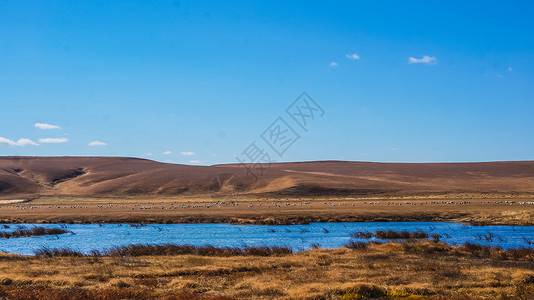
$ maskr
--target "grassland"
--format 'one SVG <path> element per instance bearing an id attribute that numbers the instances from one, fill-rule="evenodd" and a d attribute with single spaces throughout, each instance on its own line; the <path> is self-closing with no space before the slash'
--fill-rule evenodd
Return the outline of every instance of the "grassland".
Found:
<path id="1" fill-rule="evenodd" d="M 0 255 L 0 299 L 280 299 L 534 299 L 534 254 L 532 250 L 506 251 L 469 245 L 455 248 L 439 242 L 424 241 L 354 244 L 338 249 L 315 249 L 290 254 L 285 251 L 252 251 L 200 249 L 188 251 L 177 247 L 172 251 L 164 247 L 157 250 L 142 248 L 117 249 L 113 252 L 84 255 L 70 251 L 42 251 L 39 256 Z M 36 198 L 19 203 L 0 202 L 0 223 L 221 223 L 246 224 L 303 224 L 313 222 L 444 221 L 480 224 L 534 225 L 534 196 L 530 194 L 460 194 L 346 197 L 303 197 L 269 196 L 226 198 L 194 197 L 80 197 L 60 196 Z M 399 238 L 389 232 L 375 233 L 386 237 Z"/>
<path id="2" fill-rule="evenodd" d="M 21 203 L 4 203 L 0 200 L 0 222 L 7 223 L 221 223 L 244 224 L 304 224 L 314 222 L 430 221 L 459 222 L 480 225 L 496 224 L 505 225 L 534 225 L 534 195 L 494 194 L 447 194 L 443 195 L 409 196 L 403 197 L 396 196 L 350 197 L 286 197 L 276 196 L 225 198 L 193 197 L 120 197 L 115 198 L 51 197 L 41 197 Z"/>
<path id="3" fill-rule="evenodd" d="M 354 243 L 351 248 L 325 249 L 316 249 L 290 254 L 283 252 L 265 252 L 253 253 L 206 250 L 192 254 L 167 254 L 160 249 L 158 253 L 126 251 L 90 256 L 49 256 L 23 256 L 7 254 L 0 254 L 0 298 L 5 299 L 254 299 L 480 299 L 534 299 L 534 255 L 532 250 L 517 250 L 513 252 L 470 245 L 452 247 L 439 242 L 422 241 L 378 243 Z"/>

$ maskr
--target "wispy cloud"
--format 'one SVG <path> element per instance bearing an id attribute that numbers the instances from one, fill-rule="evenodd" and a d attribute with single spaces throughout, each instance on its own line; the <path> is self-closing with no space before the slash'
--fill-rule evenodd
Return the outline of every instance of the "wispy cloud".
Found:
<path id="1" fill-rule="evenodd" d="M 417 63 L 432 64 L 436 64 L 437 62 L 437 61 L 436 57 L 432 56 L 433 57 L 427 56 L 426 55 L 421 58 L 419 58 L 409 57 L 409 62 L 410 64 Z"/>
<path id="2" fill-rule="evenodd" d="M 190 151 L 188 152 L 181 152 L 181 155 L 186 156 L 193 156 L 197 154 L 194 152 Z"/>
<path id="3" fill-rule="evenodd" d="M 40 141 L 38 142 L 43 143 L 64 143 L 69 141 L 69 139 L 65 138 L 42 138 L 38 140 Z"/>
<path id="4" fill-rule="evenodd" d="M 338 63 L 337 63 L 333 61 L 329 64 L 330 67 L 334 67 L 338 66 Z"/>
<path id="5" fill-rule="evenodd" d="M 56 129 L 60 129 L 62 127 L 55 125 L 53 125 L 45 123 L 36 123 L 33 125 L 37 128 L 44 130 Z"/>
<path id="6" fill-rule="evenodd" d="M 40 145 L 36 143 L 31 140 L 26 138 L 22 138 L 17 141 L 14 141 L 6 138 L 0 137 L 0 144 L 2 144 L 12 146 L 38 146 Z"/>
<path id="7" fill-rule="evenodd" d="M 107 146 L 108 144 L 104 142 L 98 141 L 93 141 L 88 144 L 90 146 Z"/>
<path id="8" fill-rule="evenodd" d="M 36 143 L 29 139 L 23 138 L 21 139 L 19 139 L 16 143 L 17 146 L 38 146 L 40 145 Z"/>
<path id="9" fill-rule="evenodd" d="M 172 151 L 168 151 L 170 150 L 164 152 L 161 154 L 165 155 L 169 155 L 172 154 Z"/>
<path id="10" fill-rule="evenodd" d="M 359 60 L 360 58 L 360 56 L 358 54 L 354 53 L 352 54 L 348 54 L 345 56 L 349 59 L 354 60 Z"/>
<path id="11" fill-rule="evenodd" d="M 508 67 L 508 71 L 510 72 L 514 72 L 513 71 L 512 67 Z"/>
<path id="12" fill-rule="evenodd" d="M 13 145 L 15 144 L 15 142 L 9 139 L 5 139 L 7 138 L 0 137 L 0 144 Z"/>
<path id="13" fill-rule="evenodd" d="M 149 152 L 144 155 L 148 156 L 152 156 L 154 154 L 150 152 Z"/>
<path id="14" fill-rule="evenodd" d="M 198 160 L 190 160 L 189 163 L 194 164 L 200 163 L 200 161 Z"/>

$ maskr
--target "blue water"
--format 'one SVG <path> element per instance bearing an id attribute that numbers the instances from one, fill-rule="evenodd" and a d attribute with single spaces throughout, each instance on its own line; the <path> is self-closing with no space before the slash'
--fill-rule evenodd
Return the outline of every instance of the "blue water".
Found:
<path id="1" fill-rule="evenodd" d="M 510 226 L 472 226 L 455 223 L 415 222 L 375 222 L 373 223 L 314 223 L 307 225 L 290 225 L 284 226 L 254 225 L 204 224 L 150 224 L 140 227 L 132 227 L 128 224 L 24 224 L 25 227 L 63 228 L 73 232 L 54 236 L 48 236 L 0 239 L 0 251 L 29 255 L 34 254 L 34 251 L 43 247 L 54 248 L 68 248 L 84 252 L 92 250 L 104 250 L 113 247 L 134 244 L 165 244 L 169 243 L 180 244 L 224 246 L 289 246 L 296 250 L 309 249 L 313 243 L 325 248 L 341 247 L 350 241 L 368 241 L 364 239 L 351 239 L 350 233 L 360 231 L 392 230 L 397 231 L 406 230 L 412 232 L 421 231 L 443 235 L 442 241 L 452 245 L 462 244 L 468 242 L 486 245 L 500 246 L 504 248 L 533 247 L 526 242 L 530 239 L 534 242 L 534 227 Z M 21 224 L 7 224 L 10 228 L 3 228 L 0 223 L 0 231 L 15 231 Z M 494 235 L 490 240 L 486 240 L 490 232 Z"/>

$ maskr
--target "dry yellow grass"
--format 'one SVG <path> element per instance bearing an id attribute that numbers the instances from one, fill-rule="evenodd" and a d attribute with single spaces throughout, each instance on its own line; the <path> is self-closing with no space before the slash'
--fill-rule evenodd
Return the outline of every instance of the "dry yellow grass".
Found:
<path id="1" fill-rule="evenodd" d="M 216 257 L 187 255 L 169 256 L 113 257 L 66 257 L 46 258 L 0 255 L 0 296 L 9 299 L 24 299 L 32 297 L 36 299 L 144 299 L 148 298 L 167 299 L 352 299 L 373 298 L 398 299 L 534 299 L 534 260 L 504 260 L 497 255 L 482 258 L 461 248 L 425 241 L 402 243 L 370 244 L 365 248 L 353 250 L 347 248 L 331 249 L 315 249 L 290 255 L 265 257 L 249 256 Z"/>

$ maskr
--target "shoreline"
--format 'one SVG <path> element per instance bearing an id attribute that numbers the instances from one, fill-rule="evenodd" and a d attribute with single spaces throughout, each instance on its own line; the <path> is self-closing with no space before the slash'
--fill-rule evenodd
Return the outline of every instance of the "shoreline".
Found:
<path id="1" fill-rule="evenodd" d="M 458 223 L 476 226 L 534 226 L 534 219 L 529 220 L 510 218 L 502 218 L 502 216 L 480 216 L 464 213 L 449 214 L 445 216 L 435 213 L 421 215 L 417 214 L 412 215 L 400 214 L 358 215 L 334 215 L 316 216 L 304 215 L 282 216 L 253 216 L 249 215 L 233 216 L 214 216 L 208 215 L 172 216 L 174 217 L 153 215 L 145 216 L 122 216 L 118 217 L 100 216 L 83 216 L 79 217 L 61 216 L 49 217 L 51 216 L 36 216 L 0 217 L 0 224 L 220 224 L 243 225 L 305 225 L 313 223 L 360 223 L 395 222 L 431 222 Z"/>

